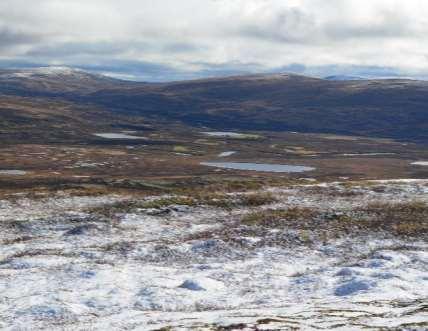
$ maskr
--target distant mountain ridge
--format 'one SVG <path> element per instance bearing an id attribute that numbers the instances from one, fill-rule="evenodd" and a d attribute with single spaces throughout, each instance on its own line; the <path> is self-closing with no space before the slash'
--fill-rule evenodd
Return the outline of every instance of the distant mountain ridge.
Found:
<path id="1" fill-rule="evenodd" d="M 188 81 L 165 83 L 144 83 L 125 81 L 83 71 L 66 68 L 46 68 L 17 71 L 0 70 L 0 95 L 7 96 L 44 98 L 47 102 L 53 98 L 79 106 L 88 105 L 104 110 L 115 116 L 145 118 L 154 121 L 173 122 L 178 121 L 191 126 L 207 126 L 216 129 L 266 130 L 334 133 L 392 138 L 428 142 L 428 82 L 402 79 L 350 80 L 336 79 L 322 79 L 291 74 L 266 74 L 203 79 Z"/>
<path id="2" fill-rule="evenodd" d="M 105 76 L 87 72 L 82 70 L 64 67 L 47 67 L 43 68 L 39 68 L 15 70 L 0 70 L 0 92 L 5 93 L 5 89 L 9 88 L 8 93 L 13 93 L 14 89 L 16 94 L 22 94 L 26 95 L 37 94 L 46 94 L 46 95 L 67 93 L 71 92 L 82 93 L 108 88 L 113 88 L 119 85 L 121 81 Z"/>
<path id="3" fill-rule="evenodd" d="M 359 80 L 364 80 L 368 78 L 365 78 L 356 76 L 338 75 L 333 75 L 331 76 L 324 77 L 325 80 L 331 80 L 342 81 Z"/>

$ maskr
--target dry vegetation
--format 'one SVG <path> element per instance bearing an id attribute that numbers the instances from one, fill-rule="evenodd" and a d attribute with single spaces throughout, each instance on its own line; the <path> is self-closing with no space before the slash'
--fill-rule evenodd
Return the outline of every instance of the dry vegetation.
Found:
<path id="1" fill-rule="evenodd" d="M 423 202 L 413 201 L 415 202 L 394 204 L 390 203 L 378 203 L 370 204 L 365 211 L 368 215 L 364 222 L 372 228 L 389 231 L 398 235 L 408 235 L 410 236 L 423 235 L 428 233 L 428 204 Z"/>
<path id="2" fill-rule="evenodd" d="M 129 199 L 111 204 L 101 206 L 88 210 L 88 212 L 107 217 L 112 217 L 117 214 L 130 212 L 145 209 L 160 209 L 178 206 L 187 206 L 191 207 L 200 206 L 209 206 L 227 209 L 242 207 L 256 207 L 271 204 L 278 200 L 270 193 L 260 192 L 255 193 L 234 195 L 218 192 L 211 193 L 206 191 L 199 191 L 190 196 L 167 196 L 151 199 Z"/>
<path id="3" fill-rule="evenodd" d="M 258 211 L 247 214 L 242 218 L 241 223 L 248 226 L 253 226 L 273 228 L 285 228 L 309 231 L 315 233 L 322 233 L 331 237 L 337 237 L 343 235 L 356 235 L 360 234 L 381 232 L 397 236 L 425 236 L 428 232 L 428 204 L 420 201 L 411 201 L 413 202 L 393 203 L 374 203 L 364 207 L 342 212 L 331 212 L 319 211 L 309 208 L 294 207 L 286 209 Z"/>
<path id="4" fill-rule="evenodd" d="M 249 214 L 245 215 L 242 220 L 242 224 L 252 226 L 261 226 L 278 228 L 279 227 L 285 227 L 291 222 L 298 222 L 305 223 L 309 221 L 316 215 L 315 211 L 309 208 L 294 207 L 294 208 L 274 210 L 257 211 Z"/>

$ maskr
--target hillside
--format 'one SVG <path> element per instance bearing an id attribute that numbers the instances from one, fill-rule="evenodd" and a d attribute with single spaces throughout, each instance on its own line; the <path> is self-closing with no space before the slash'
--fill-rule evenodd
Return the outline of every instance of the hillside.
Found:
<path id="1" fill-rule="evenodd" d="M 136 118 L 144 118 L 154 122 L 178 121 L 191 126 L 207 126 L 218 130 L 235 129 L 278 131 L 293 131 L 323 133 L 333 133 L 392 138 L 428 142 L 428 83 L 424 81 L 402 80 L 337 80 L 319 79 L 295 75 L 283 74 L 242 76 L 156 84 L 127 82 L 71 69 L 43 70 L 38 69 L 26 71 L 0 71 L 0 93 L 4 96 L 36 96 L 48 101 L 54 99 L 81 107 L 88 107 L 87 112 L 97 109 L 109 112 L 113 116 L 127 116 L 132 115 Z"/>
<path id="2" fill-rule="evenodd" d="M 340 81 L 331 81 L 291 75 L 276 75 L 274 76 L 254 76 L 225 78 L 166 84 L 149 91 L 145 88 L 135 88 L 124 91 L 102 90 L 91 94 L 91 100 L 106 107 L 120 111 L 147 114 L 178 119 L 190 125 L 204 125 L 218 129 L 240 129 L 276 131 L 286 130 L 308 132 L 324 132 L 397 138 L 428 141 L 428 111 L 426 107 L 428 100 L 428 83 L 406 80 Z"/>

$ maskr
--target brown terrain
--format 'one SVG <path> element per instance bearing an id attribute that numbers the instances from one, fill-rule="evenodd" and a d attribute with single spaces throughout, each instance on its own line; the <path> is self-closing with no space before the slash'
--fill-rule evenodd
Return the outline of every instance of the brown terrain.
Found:
<path id="1" fill-rule="evenodd" d="M 7 173 L 0 174 L 0 187 L 5 188 L 50 185 L 112 185 L 151 188 L 182 181 L 202 184 L 219 178 L 228 179 L 238 177 L 245 181 L 269 178 L 296 179 L 314 178 L 318 180 L 401 178 L 427 178 L 428 167 L 412 165 L 415 161 L 428 160 L 426 128 L 428 115 L 424 103 L 428 89 L 426 82 L 398 80 L 337 82 L 291 75 L 248 76 L 164 84 L 154 84 L 127 82 L 69 69 L 59 72 L 29 71 L 4 71 L 0 73 L 0 147 L 1 153 L 0 170 L 18 170 L 26 172 L 19 175 Z M 308 172 L 291 174 L 232 170 L 209 167 L 199 164 L 208 161 L 251 162 L 310 166 L 317 169 Z M 204 131 L 238 131 L 242 136 L 208 136 Z M 126 135 L 121 139 L 111 139 L 94 135 L 98 133 L 112 133 Z M 236 153 L 225 157 L 218 156 L 228 150 Z M 318 109 L 312 108 L 318 102 Z"/>

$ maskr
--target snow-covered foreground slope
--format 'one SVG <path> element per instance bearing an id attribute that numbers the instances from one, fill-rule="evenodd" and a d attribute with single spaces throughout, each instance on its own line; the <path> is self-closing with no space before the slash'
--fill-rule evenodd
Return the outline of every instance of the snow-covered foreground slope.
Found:
<path id="1" fill-rule="evenodd" d="M 206 206 L 174 206 L 152 209 L 117 210 L 107 215 L 99 212 L 118 202 L 136 199 L 124 196 L 83 197 L 56 196 L 48 199 L 0 201 L 1 242 L 0 251 L 0 328 L 7 330 L 126 330 L 130 329 L 151 330 L 170 327 L 174 330 L 220 330 L 220 326 L 229 326 L 229 330 L 247 327 L 251 330 L 323 329 L 356 330 L 367 328 L 418 329 L 425 330 L 428 326 L 427 306 L 428 292 L 428 243 L 424 234 L 412 238 L 381 232 L 363 234 L 350 228 L 346 235 L 328 236 L 320 241 L 316 229 L 309 231 L 290 226 L 281 227 L 242 225 L 242 216 L 256 210 L 310 207 L 330 215 L 338 215 L 373 202 L 428 202 L 427 181 L 396 182 L 384 182 L 371 186 L 348 188 L 334 184 L 270 190 L 279 201 L 269 206 L 253 207 L 241 206 L 230 210 Z"/>

